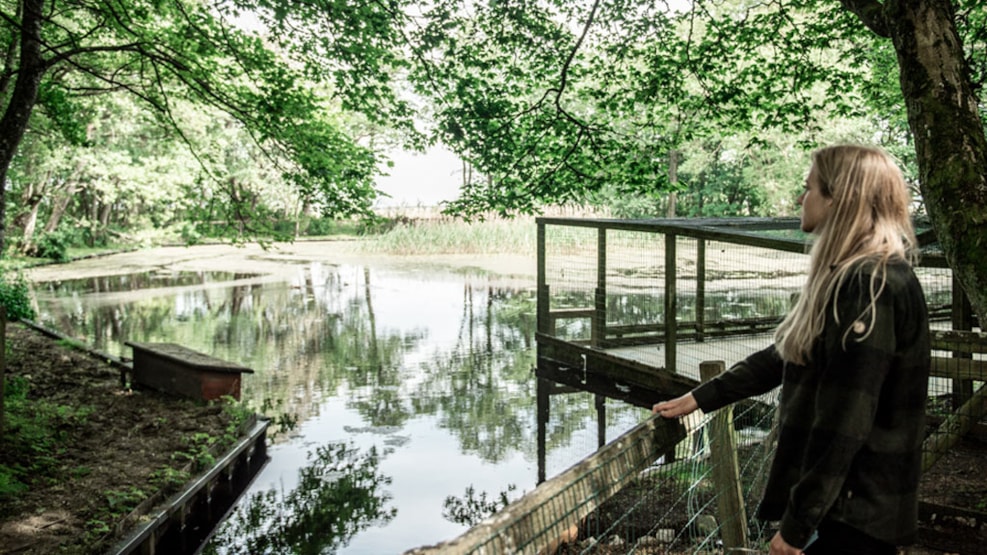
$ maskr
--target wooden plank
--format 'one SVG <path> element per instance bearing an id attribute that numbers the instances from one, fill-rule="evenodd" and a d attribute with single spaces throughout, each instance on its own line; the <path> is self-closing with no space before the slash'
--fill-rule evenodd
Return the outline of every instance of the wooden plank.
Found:
<path id="1" fill-rule="evenodd" d="M 967 331 L 947 330 L 931 330 L 931 344 L 933 350 L 961 351 L 967 353 L 987 353 L 987 333 Z"/>
<path id="2" fill-rule="evenodd" d="M 805 239 L 797 238 L 773 237 L 755 233 L 752 231 L 789 230 L 798 230 L 798 218 L 671 218 L 627 220 L 619 219 L 589 218 L 538 217 L 535 222 L 540 226 L 552 225 L 639 232 L 659 234 L 671 234 L 776 250 L 785 252 L 802 253 L 808 252 L 809 244 Z M 949 269 L 948 263 L 943 256 L 933 253 L 922 256 L 918 266 L 924 267 Z"/>
<path id="3" fill-rule="evenodd" d="M 595 309 L 591 308 L 567 308 L 561 309 L 550 310 L 548 313 L 550 317 L 556 320 L 565 319 L 588 318 L 592 318 L 595 313 Z"/>
<path id="4" fill-rule="evenodd" d="M 535 370 L 536 376 L 541 379 L 563 384 L 566 388 L 554 390 L 550 393 L 581 391 L 603 396 L 645 409 L 649 409 L 657 402 L 670 399 L 688 392 L 691 387 L 675 383 L 663 382 L 650 387 L 633 383 L 622 383 L 603 373 L 590 373 L 583 377 L 580 373 L 553 360 L 541 358 Z"/>
<path id="5" fill-rule="evenodd" d="M 594 374 L 602 376 L 628 386 L 634 385 L 655 388 L 659 391 L 680 391 L 685 388 L 685 392 L 698 385 L 698 381 L 669 371 L 664 368 L 617 356 L 602 350 L 585 347 L 537 333 L 539 366 L 542 360 L 553 361 L 560 367 L 568 368 L 572 373 L 585 377 Z"/>
<path id="6" fill-rule="evenodd" d="M 638 476 L 639 472 L 646 468 L 685 437 L 687 432 L 679 420 L 669 420 L 653 416 L 557 476 L 543 483 L 496 514 L 473 527 L 457 538 L 434 546 L 422 547 L 407 551 L 405 555 L 428 555 L 433 554 L 454 555 L 473 553 L 493 555 L 503 553 L 534 555 L 558 544 L 559 537 L 571 537 L 583 519 Z"/>
<path id="7" fill-rule="evenodd" d="M 931 358 L 931 364 L 930 377 L 936 377 L 947 378 L 955 380 L 970 380 L 987 381 L 987 361 L 962 358 L 934 357 Z"/>
<path id="8" fill-rule="evenodd" d="M 980 389 L 962 406 L 956 411 L 945 419 L 935 432 L 925 439 L 922 448 L 922 472 L 928 470 L 954 445 L 970 430 L 972 426 L 983 418 L 987 404 L 987 387 L 981 385 Z"/>

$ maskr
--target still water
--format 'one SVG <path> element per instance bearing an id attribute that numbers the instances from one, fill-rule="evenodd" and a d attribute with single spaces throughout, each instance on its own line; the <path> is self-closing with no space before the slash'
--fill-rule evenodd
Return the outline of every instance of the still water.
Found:
<path id="1" fill-rule="evenodd" d="M 335 263 L 298 257 L 250 268 L 209 265 L 170 264 L 150 256 L 146 265 L 123 268 L 112 259 L 88 264 L 84 273 L 64 266 L 57 280 L 43 274 L 32 278 L 39 322 L 113 355 L 132 356 L 124 341 L 178 343 L 255 369 L 243 382 L 243 401 L 273 419 L 268 462 L 205 549 L 209 553 L 393 553 L 454 538 L 469 528 L 456 509 L 516 498 L 537 486 L 534 356 L 535 302 L 533 277 L 505 279 L 494 273 L 438 265 Z M 548 431 L 546 473 L 552 477 L 596 449 L 595 414 L 590 396 L 578 394 L 553 398 Z M 608 403 L 608 438 L 615 437 L 645 417 L 640 409 Z"/>

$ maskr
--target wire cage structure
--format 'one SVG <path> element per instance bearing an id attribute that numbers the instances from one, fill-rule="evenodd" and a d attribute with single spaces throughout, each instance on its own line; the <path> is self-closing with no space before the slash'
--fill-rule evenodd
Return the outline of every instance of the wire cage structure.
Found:
<path id="1" fill-rule="evenodd" d="M 771 335 L 801 289 L 808 266 L 808 239 L 794 218 L 685 219 L 638 220 L 538 218 L 537 345 L 539 486 L 456 539 L 407 553 L 547 554 L 576 553 L 764 553 L 774 529 L 753 518 L 772 453 L 776 391 L 706 415 L 699 412 L 679 422 L 650 417 L 612 441 L 606 442 L 606 404 L 622 403 L 648 409 L 656 402 L 680 395 L 772 342 Z M 967 436 L 982 432 L 987 337 L 971 331 L 977 325 L 927 225 L 916 221 L 923 256 L 916 270 L 925 292 L 933 327 L 933 370 L 929 385 L 929 423 L 924 464 L 930 471 Z M 596 397 L 599 450 L 550 479 L 546 476 L 544 446 L 553 398 L 572 392 L 587 392 Z M 924 491 L 923 516 L 946 515 L 979 523 L 987 522 L 983 509 L 957 507 L 940 491 Z"/>

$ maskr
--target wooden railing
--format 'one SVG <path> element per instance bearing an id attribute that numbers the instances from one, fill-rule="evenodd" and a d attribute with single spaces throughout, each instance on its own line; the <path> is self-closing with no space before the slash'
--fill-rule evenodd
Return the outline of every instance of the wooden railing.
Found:
<path id="1" fill-rule="evenodd" d="M 706 242 L 713 241 L 801 254 L 808 252 L 806 239 L 764 235 L 764 231 L 794 231 L 799 229 L 799 220 L 795 218 L 730 218 L 688 219 L 684 218 L 633 220 L 542 217 L 537 219 L 537 250 L 538 332 L 555 336 L 557 323 L 562 320 L 578 318 L 589 319 L 591 332 L 589 343 L 592 347 L 604 348 L 655 343 L 664 345 L 665 368 L 676 368 L 676 343 L 681 340 L 702 341 L 708 337 L 767 332 L 776 326 L 780 318 L 773 316 L 707 321 L 705 314 L 706 301 L 707 263 Z M 662 318 L 660 322 L 628 325 L 611 325 L 607 323 L 608 267 L 608 239 L 610 232 L 639 232 L 664 236 L 664 269 Z M 546 270 L 547 262 L 546 229 L 552 226 L 596 229 L 596 278 L 592 307 L 553 308 Z M 682 237 L 696 240 L 695 320 L 679 320 L 678 315 L 678 300 L 677 243 Z M 920 266 L 928 268 L 948 268 L 944 256 L 932 251 L 922 256 Z M 933 307 L 929 308 L 935 317 L 948 317 L 952 306 Z M 919 235 L 920 244 L 925 245 L 936 242 L 932 231 L 926 231 Z"/>

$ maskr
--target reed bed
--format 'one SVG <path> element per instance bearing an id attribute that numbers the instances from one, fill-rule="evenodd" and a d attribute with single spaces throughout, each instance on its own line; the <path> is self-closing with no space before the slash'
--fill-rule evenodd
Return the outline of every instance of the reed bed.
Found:
<path id="1" fill-rule="evenodd" d="M 465 254 L 535 253 L 537 228 L 533 217 L 519 217 L 511 220 L 501 219 L 478 222 L 465 222 L 448 218 L 410 221 L 398 224 L 383 234 L 366 237 L 360 244 L 360 249 L 366 252 L 378 254 L 418 255 Z"/>

